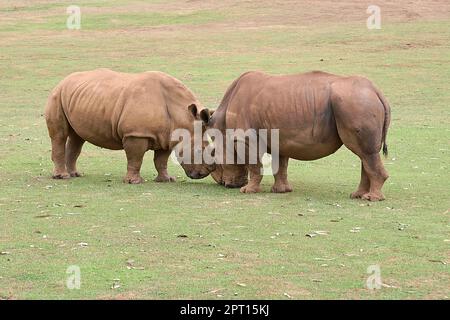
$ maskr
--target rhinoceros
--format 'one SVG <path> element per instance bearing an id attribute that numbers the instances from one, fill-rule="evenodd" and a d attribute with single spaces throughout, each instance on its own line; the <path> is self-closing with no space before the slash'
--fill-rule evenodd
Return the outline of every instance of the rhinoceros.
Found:
<path id="1" fill-rule="evenodd" d="M 384 199 L 381 189 L 388 176 L 379 154 L 381 149 L 387 155 L 386 137 L 390 121 L 390 107 L 386 99 L 370 80 L 360 76 L 340 76 L 318 71 L 289 75 L 271 75 L 257 71 L 251 71 L 243 74 L 229 86 L 217 110 L 213 113 L 205 107 L 200 113 L 200 117 L 208 128 L 219 129 L 222 133 L 227 129 L 265 129 L 269 131 L 279 128 L 279 169 L 274 175 L 275 181 L 270 191 L 280 193 L 293 191 L 287 179 L 288 158 L 300 160 L 313 160 L 325 157 L 337 151 L 343 144 L 361 159 L 361 179 L 358 189 L 351 194 L 351 198 L 360 198 L 373 201 Z M 219 183 L 229 187 L 241 187 L 240 191 L 244 193 L 253 193 L 261 191 L 260 183 L 262 179 L 260 158 L 255 164 L 244 163 L 240 165 L 225 163 L 219 166 L 211 175 Z M 248 171 L 250 176 L 248 182 L 247 177 Z"/>
<path id="2" fill-rule="evenodd" d="M 53 90 L 49 96 L 45 111 L 45 117 L 52 146 L 52 159 L 54 163 L 53 179 L 61 179 L 81 176 L 75 165 L 85 141 L 106 149 L 119 150 L 124 149 L 127 157 L 127 173 L 123 181 L 127 183 L 136 184 L 144 182 L 140 172 L 144 154 L 149 150 L 154 150 L 154 164 L 158 173 L 155 182 L 175 182 L 175 178 L 168 175 L 167 164 L 172 149 L 179 141 L 171 141 L 171 133 L 176 129 L 184 129 L 189 131 L 193 138 L 194 121 L 199 120 L 201 105 L 192 92 L 176 78 L 162 72 L 153 71 L 134 74 L 117 72 L 107 69 L 97 69 L 92 71 L 72 73 L 60 82 Z M 214 165 L 201 164 L 192 164 L 187 161 L 181 164 L 187 175 L 192 178 L 197 179 L 207 176 L 214 169 Z M 201 144 L 200 148 L 205 148 L 207 144 Z M 193 150 L 195 144 L 190 142 Z"/>

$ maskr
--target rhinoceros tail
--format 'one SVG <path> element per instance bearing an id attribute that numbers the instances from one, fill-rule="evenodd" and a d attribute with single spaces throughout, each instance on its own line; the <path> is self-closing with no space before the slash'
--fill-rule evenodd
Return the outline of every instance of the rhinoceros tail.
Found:
<path id="1" fill-rule="evenodd" d="M 385 157 L 389 156 L 388 155 L 388 146 L 386 142 L 386 140 L 388 129 L 390 124 L 391 116 L 391 110 L 390 106 L 388 102 L 382 93 L 376 88 L 375 89 L 378 97 L 384 108 L 385 112 L 384 122 L 383 126 L 382 135 L 382 143 L 383 145 L 382 150 Z"/>

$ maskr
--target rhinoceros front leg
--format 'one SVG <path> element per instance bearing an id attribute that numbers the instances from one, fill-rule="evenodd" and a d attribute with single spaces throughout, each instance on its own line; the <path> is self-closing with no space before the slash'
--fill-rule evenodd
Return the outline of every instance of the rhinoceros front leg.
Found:
<path id="1" fill-rule="evenodd" d="M 128 137 L 124 139 L 123 146 L 125 151 L 128 163 L 127 164 L 127 175 L 123 178 L 124 183 L 137 184 L 141 184 L 144 180 L 140 175 L 140 171 L 143 160 L 144 155 L 148 148 L 148 140 L 145 138 Z"/>
<path id="2" fill-rule="evenodd" d="M 274 193 L 279 193 L 292 192 L 292 188 L 287 179 L 287 171 L 289 158 L 280 156 L 279 159 L 279 165 L 278 170 L 274 175 L 275 181 L 273 186 L 272 187 L 271 191 Z"/>
<path id="3" fill-rule="evenodd" d="M 171 150 L 156 150 L 154 153 L 154 164 L 158 174 L 154 181 L 159 182 L 172 182 L 176 181 L 175 177 L 169 176 L 167 170 L 167 165 L 168 159 L 171 153 Z"/>
<path id="4" fill-rule="evenodd" d="M 247 167 L 249 172 L 250 178 L 248 184 L 242 187 L 240 190 L 241 193 L 257 193 L 262 191 L 260 184 L 263 176 L 261 174 L 262 165 L 260 161 L 257 162 L 259 163 L 252 165 L 248 165 Z"/>

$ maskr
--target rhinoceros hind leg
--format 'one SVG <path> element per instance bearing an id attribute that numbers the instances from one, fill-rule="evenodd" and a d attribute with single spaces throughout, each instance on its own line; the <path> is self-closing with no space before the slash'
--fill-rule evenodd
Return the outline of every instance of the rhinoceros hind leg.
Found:
<path id="1" fill-rule="evenodd" d="M 66 172 L 57 172 L 56 169 L 53 173 L 52 178 L 55 179 L 66 179 L 70 178 L 70 175 Z"/>
<path id="2" fill-rule="evenodd" d="M 169 175 L 167 171 L 167 165 L 168 159 L 171 153 L 171 150 L 156 150 L 154 153 L 154 164 L 156 169 L 158 173 L 157 177 L 153 180 L 156 182 L 172 182 L 176 181 L 176 178 Z"/>
<path id="3" fill-rule="evenodd" d="M 370 181 L 370 187 L 369 192 L 362 195 L 362 199 L 373 201 L 380 201 L 386 199 L 381 191 L 381 190 L 385 181 L 387 180 L 388 174 L 384 167 L 379 153 L 373 153 L 375 154 L 365 155 L 362 158 L 363 165 L 368 176 Z"/>
<path id="4" fill-rule="evenodd" d="M 72 177 L 81 177 L 81 174 L 77 171 L 76 164 L 78 158 L 81 152 L 82 147 L 85 141 L 81 138 L 74 132 L 72 131 L 69 135 L 66 145 L 65 154 L 65 158 L 66 166 L 68 173 Z"/>
<path id="5" fill-rule="evenodd" d="M 146 138 L 126 137 L 123 144 L 127 159 L 127 175 L 123 178 L 124 183 L 137 184 L 144 182 L 144 179 L 140 175 L 140 170 L 142 165 L 143 159 L 145 153 L 148 149 L 148 141 Z"/>
<path id="6" fill-rule="evenodd" d="M 350 195 L 350 198 L 354 199 L 358 199 L 362 198 L 362 196 L 370 191 L 370 181 L 368 176 L 364 168 L 364 166 L 361 162 L 361 178 L 360 183 L 357 190 Z"/>
<path id="7" fill-rule="evenodd" d="M 338 134 L 345 146 L 358 156 L 362 162 L 362 166 L 361 183 L 356 192 L 351 195 L 352 198 L 360 198 L 372 201 L 376 201 L 384 199 L 381 189 L 388 175 L 384 167 L 379 154 L 382 146 L 383 138 L 382 136 L 385 117 L 385 108 L 374 91 L 371 92 L 367 87 L 362 87 L 361 91 L 353 88 L 358 84 L 353 82 L 346 82 L 336 83 L 333 88 L 333 111 L 335 115 Z M 366 83 L 362 80 L 362 84 Z"/>
<path id="8" fill-rule="evenodd" d="M 258 160 L 258 163 L 253 165 L 248 165 L 248 170 L 250 174 L 250 178 L 248 183 L 240 189 L 241 194 L 242 193 L 257 193 L 262 191 L 260 185 L 262 178 L 261 171 L 262 165 Z"/>
<path id="9" fill-rule="evenodd" d="M 65 162 L 65 146 L 67 137 L 63 135 L 58 135 L 51 137 L 52 149 L 52 160 L 54 164 L 54 168 L 52 176 L 53 179 L 65 179 L 70 178 L 70 176 L 66 169 Z"/>
<path id="10" fill-rule="evenodd" d="M 280 156 L 279 159 L 279 164 L 277 172 L 274 175 L 275 181 L 271 189 L 271 192 L 276 193 L 281 193 L 292 192 L 292 187 L 289 183 L 287 179 L 287 171 L 289 158 Z M 272 164 L 274 163 L 273 161 Z M 273 170 L 275 169 L 274 167 Z"/>
<path id="11" fill-rule="evenodd" d="M 371 201 L 381 201 L 385 200 L 385 198 L 382 192 L 371 192 L 364 194 L 361 198 L 361 199 Z"/>
<path id="12" fill-rule="evenodd" d="M 65 143 L 61 141 L 53 141 L 52 139 L 52 159 L 54 163 L 54 168 L 52 176 L 53 179 L 66 179 L 70 178 L 70 174 L 67 171 L 65 166 L 64 155 L 64 145 Z"/>

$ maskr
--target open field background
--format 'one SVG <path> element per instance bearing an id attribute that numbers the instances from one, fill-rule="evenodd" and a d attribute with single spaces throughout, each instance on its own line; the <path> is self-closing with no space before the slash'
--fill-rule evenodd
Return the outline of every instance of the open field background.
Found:
<path id="1" fill-rule="evenodd" d="M 315 298 L 380 298 L 384 299 L 425 298 L 449 299 L 450 294 L 450 200 L 450 3 L 446 1 L 375 1 L 381 7 L 382 30 L 366 29 L 367 7 L 373 2 L 359 1 L 131 1 L 0 1 L 0 252 L 0 299 L 37 298 L 193 298 L 197 299 L 238 298 L 310 299 Z M 272 177 L 264 178 L 264 194 L 247 195 L 220 187 L 209 177 L 199 181 L 189 180 L 178 166 L 170 165 L 170 172 L 178 176 L 178 183 L 156 185 L 151 151 L 147 154 L 142 174 L 149 181 L 139 187 L 121 183 L 126 168 L 125 153 L 99 149 L 89 144 L 84 147 L 79 163 L 84 178 L 61 181 L 51 180 L 50 143 L 42 113 L 49 91 L 70 72 L 106 67 L 125 72 L 160 70 L 170 73 L 186 83 L 206 106 L 215 108 L 232 80 L 245 71 L 258 69 L 274 73 L 293 73 L 317 69 L 342 74 L 362 74 L 373 80 L 384 93 L 392 105 L 392 121 L 388 138 L 390 154 L 385 163 L 391 177 L 385 184 L 386 201 L 377 203 L 350 200 L 348 196 L 359 183 L 359 160 L 344 147 L 334 155 L 315 162 L 290 162 L 289 173 L 294 192 L 287 194 L 269 194 Z M 66 30 L 66 7 L 70 4 L 80 5 L 82 14 L 82 30 Z M 379 264 L 384 287 L 373 291 L 366 289 L 367 267 Z M 69 264 L 81 267 L 81 290 L 68 290 L 65 285 Z M 329 234 L 309 238 L 304 235 L 319 230 Z"/>

